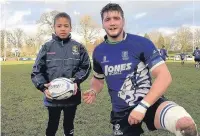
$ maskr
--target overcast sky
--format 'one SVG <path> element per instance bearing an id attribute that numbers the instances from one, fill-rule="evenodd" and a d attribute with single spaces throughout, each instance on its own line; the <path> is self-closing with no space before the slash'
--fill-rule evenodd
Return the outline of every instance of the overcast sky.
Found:
<path id="1" fill-rule="evenodd" d="M 120 4 L 124 11 L 126 23 L 126 31 L 133 33 L 144 33 L 149 32 L 154 30 L 158 30 L 165 33 L 172 33 L 175 29 L 184 25 L 189 26 L 200 26 L 200 1 L 165 1 L 130 1 L 124 0 L 123 2 L 117 1 L 111 1 L 112 2 Z M 72 20 L 72 25 L 75 26 L 79 21 L 81 16 L 86 15 L 90 15 L 101 27 L 101 22 L 100 11 L 109 1 L 66 1 L 62 0 L 52 1 L 44 1 L 39 0 L 35 1 L 5 1 L 1 0 L 1 24 L 0 28 L 5 27 L 5 22 L 4 13 L 6 13 L 6 28 L 14 28 L 19 27 L 23 28 L 26 32 L 29 31 L 30 33 L 36 30 L 35 27 L 36 21 L 40 18 L 41 14 L 47 11 L 57 10 L 67 12 L 71 16 Z M 78 15 L 74 14 L 76 13 L 81 13 Z"/>

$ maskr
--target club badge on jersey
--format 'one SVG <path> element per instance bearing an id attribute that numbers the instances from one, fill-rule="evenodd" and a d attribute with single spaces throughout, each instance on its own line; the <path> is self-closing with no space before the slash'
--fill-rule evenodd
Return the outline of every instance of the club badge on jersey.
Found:
<path id="1" fill-rule="evenodd" d="M 128 60 L 129 59 L 128 52 L 129 51 L 122 51 L 122 60 Z"/>
<path id="2" fill-rule="evenodd" d="M 77 45 L 73 45 L 72 48 L 72 54 L 75 55 L 79 55 L 78 48 L 78 46 Z"/>

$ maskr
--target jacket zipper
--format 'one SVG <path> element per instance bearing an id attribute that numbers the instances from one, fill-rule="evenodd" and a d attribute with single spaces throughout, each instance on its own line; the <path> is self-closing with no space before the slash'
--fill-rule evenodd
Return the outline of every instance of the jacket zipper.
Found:
<path id="1" fill-rule="evenodd" d="M 64 56 L 62 56 L 62 64 L 60 70 L 60 77 L 62 77 L 62 73 L 63 75 L 62 70 L 64 66 Z M 63 41 L 61 41 L 61 45 L 63 49 L 64 46 Z"/>

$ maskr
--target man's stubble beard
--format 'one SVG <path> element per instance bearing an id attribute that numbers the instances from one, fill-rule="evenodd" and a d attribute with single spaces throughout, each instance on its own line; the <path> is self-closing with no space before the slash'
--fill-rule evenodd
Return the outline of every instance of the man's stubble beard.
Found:
<path id="1" fill-rule="evenodd" d="M 115 35 L 112 36 L 105 30 L 108 36 L 114 39 L 118 37 L 118 35 L 119 37 L 122 32 L 123 34 L 123 28 L 119 30 L 121 31 Z"/>

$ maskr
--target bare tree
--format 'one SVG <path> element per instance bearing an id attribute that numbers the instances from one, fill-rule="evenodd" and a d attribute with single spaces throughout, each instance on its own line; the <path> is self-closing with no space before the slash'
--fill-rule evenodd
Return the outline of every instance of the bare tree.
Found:
<path id="1" fill-rule="evenodd" d="M 146 32 L 144 36 L 144 37 L 150 40 L 151 40 L 148 34 Z"/>
<path id="2" fill-rule="evenodd" d="M 14 30 L 14 34 L 16 38 L 17 43 L 17 47 L 20 48 L 21 48 L 21 47 L 23 43 L 22 44 L 23 40 L 24 32 L 22 29 L 18 28 Z"/>
<path id="3" fill-rule="evenodd" d="M 5 35 L 6 31 L 4 30 L 0 30 L 0 36 L 1 40 L 0 38 L 1 50 L 1 54 L 3 54 L 5 46 L 5 37 L 6 39 Z"/>
<path id="4" fill-rule="evenodd" d="M 163 38 L 162 34 L 160 34 L 158 39 L 157 44 L 158 48 L 162 48 L 165 44 L 164 37 Z"/>
<path id="5" fill-rule="evenodd" d="M 22 47 L 23 41 L 24 31 L 22 29 L 18 28 L 14 29 L 12 32 L 8 32 L 7 35 L 8 45 L 13 47 L 20 48 Z"/>
<path id="6" fill-rule="evenodd" d="M 171 45 L 172 47 L 172 43 L 173 41 L 172 36 L 168 35 L 169 36 L 164 36 L 165 49 L 166 48 L 168 50 L 172 50 Z"/>
<path id="7" fill-rule="evenodd" d="M 13 33 L 14 32 L 8 31 L 7 34 L 7 47 L 9 48 L 14 46 L 15 47 L 17 43 L 16 39 Z"/>
<path id="8" fill-rule="evenodd" d="M 26 54 L 26 52 L 30 54 L 28 55 L 36 55 L 39 51 L 43 43 L 45 42 L 44 39 L 43 31 L 40 31 L 40 29 L 38 29 L 37 34 L 33 36 L 27 36 L 25 37 L 25 41 L 26 47 L 23 48 L 24 54 Z M 30 49 L 29 50 L 31 49 L 32 50 L 31 52 L 26 50 Z"/>
<path id="9" fill-rule="evenodd" d="M 81 35 L 84 37 L 84 40 L 86 47 L 88 43 L 95 42 L 96 40 L 99 36 L 100 31 L 100 27 L 94 22 L 90 16 L 86 15 L 82 17 L 81 16 L 80 24 L 80 28 L 81 26 L 79 33 Z"/>
<path id="10" fill-rule="evenodd" d="M 192 37 L 192 33 L 190 29 L 191 28 L 185 27 L 181 27 L 181 28 L 177 30 L 175 40 L 176 38 L 176 44 L 177 48 L 184 52 L 187 51 L 191 51 L 192 49 L 192 39 L 191 41 Z"/>
<path id="11" fill-rule="evenodd" d="M 198 28 L 195 30 L 194 37 L 193 41 L 194 39 L 194 46 L 197 47 L 197 46 L 200 47 L 200 28 Z"/>
<path id="12" fill-rule="evenodd" d="M 157 45 L 158 39 L 161 33 L 157 31 L 153 31 L 149 33 L 149 36 L 151 40 L 158 49 L 158 43 Z"/>
<path id="13" fill-rule="evenodd" d="M 45 41 L 44 36 L 44 31 L 40 29 L 38 29 L 35 40 L 36 40 L 36 46 L 37 48 L 36 53 L 39 52 L 40 49 L 42 45 Z"/>
<path id="14" fill-rule="evenodd" d="M 1 55 L 5 57 L 4 58 L 5 60 L 9 52 L 8 49 L 9 51 L 8 37 L 9 31 L 5 30 L 0 30 L 1 40 L 0 39 L 1 43 L 0 41 L 1 45 Z"/>
<path id="15" fill-rule="evenodd" d="M 35 41 L 36 43 L 36 37 L 31 36 L 33 37 L 27 36 L 25 38 L 25 42 L 26 46 L 31 47 L 35 47 L 36 46 Z"/>
<path id="16" fill-rule="evenodd" d="M 37 22 L 37 24 L 41 25 L 40 26 L 40 29 L 43 30 L 43 34 L 45 35 L 49 35 L 53 33 L 54 32 L 53 23 L 54 20 L 53 20 L 55 16 L 60 12 L 55 10 L 54 11 L 46 12 L 42 14 L 40 18 Z"/>

